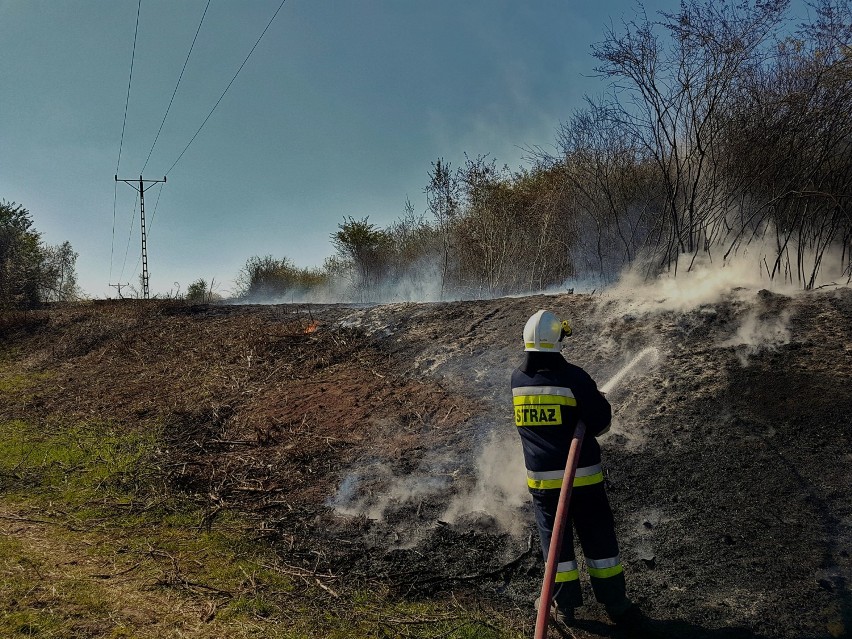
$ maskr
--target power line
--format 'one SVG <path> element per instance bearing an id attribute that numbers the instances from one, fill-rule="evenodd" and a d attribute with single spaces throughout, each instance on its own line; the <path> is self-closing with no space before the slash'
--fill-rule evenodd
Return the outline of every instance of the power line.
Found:
<path id="1" fill-rule="evenodd" d="M 153 212 L 151 218 L 149 222 L 148 230 L 149 234 L 150 234 L 159 204 L 163 189 L 165 183 L 161 183 L 158 191 L 158 195 Z"/>
<path id="2" fill-rule="evenodd" d="M 206 117 L 198 129 L 184 148 L 178 157 L 164 175 L 167 176 L 183 156 L 189 147 L 196 138 L 207 122 L 241 71 L 278 14 L 286 0 L 282 0 L 280 4 L 253 46 L 227 86 Z"/>
<path id="3" fill-rule="evenodd" d="M 138 0 L 136 21 L 128 83 L 126 94 L 126 101 L 119 149 L 116 168 L 115 172 L 117 173 L 119 169 L 123 145 L 129 101 L 135 57 L 135 52 L 137 40 L 139 20 L 141 9 L 141 0 Z M 111 278 L 113 265 L 116 215 L 117 185 L 114 185 L 113 219 L 111 248 L 110 269 L 109 281 Z"/>
<path id="4" fill-rule="evenodd" d="M 160 135 L 173 102 L 191 54 L 210 4 L 211 0 L 208 0 L 193 39 L 172 95 L 164 116 L 142 169 L 143 173 L 152 154 Z"/>
<path id="5" fill-rule="evenodd" d="M 123 146 L 123 140 L 125 132 L 130 92 L 131 88 L 133 68 L 135 59 L 135 54 L 138 32 L 139 18 L 141 10 L 141 0 L 138 0 L 137 12 L 132 54 L 129 77 L 126 95 L 126 100 L 123 124 L 119 151 L 116 169 L 116 173 L 118 172 L 120 164 L 121 154 Z"/>
<path id="6" fill-rule="evenodd" d="M 154 149 L 155 148 L 174 100 L 190 58 L 211 2 L 211 0 L 208 0 L 195 33 L 187 54 L 185 60 L 163 118 L 160 125 L 145 161 L 142 171 L 146 168 Z M 159 187 L 158 195 L 148 228 L 149 234 L 153 224 L 153 220 L 156 215 L 162 193 L 163 182 Z M 134 275 L 143 256 L 141 254 L 139 260 L 134 268 L 133 275 Z M 129 251 L 130 237 L 129 235 L 127 248 Z M 125 256 L 125 263 L 126 265 L 127 250 Z M 121 292 L 119 288 L 119 296 Z"/>

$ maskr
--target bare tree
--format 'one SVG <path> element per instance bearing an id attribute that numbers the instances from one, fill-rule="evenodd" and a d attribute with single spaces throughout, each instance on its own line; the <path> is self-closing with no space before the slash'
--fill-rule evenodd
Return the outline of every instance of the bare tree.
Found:
<path id="1" fill-rule="evenodd" d="M 621 35 L 612 30 L 593 51 L 602 64 L 597 70 L 613 80 L 613 90 L 605 108 L 599 109 L 613 125 L 640 143 L 657 166 L 665 188 L 666 236 L 662 244 L 661 264 L 676 268 L 679 254 L 696 254 L 699 250 L 709 251 L 724 232 L 729 194 L 724 191 L 720 173 L 717 140 L 723 125 L 722 117 L 742 73 L 751 66 L 759 66 L 768 53 L 767 46 L 787 7 L 787 0 L 771 0 L 754 4 L 717 0 L 702 2 L 684 1 L 678 14 L 661 13 L 661 21 L 653 22 L 643 14 L 638 21 L 626 24 Z M 660 36 L 660 29 L 669 35 L 666 41 Z"/>
<path id="2" fill-rule="evenodd" d="M 427 199 L 427 206 L 435 219 L 442 242 L 441 277 L 440 296 L 444 297 L 451 265 L 451 229 L 457 217 L 459 206 L 459 186 L 450 164 L 440 159 L 432 163 L 432 169 L 429 174 L 430 182 L 425 191 Z"/>
<path id="3" fill-rule="evenodd" d="M 617 118 L 600 105 L 590 102 L 589 108 L 578 112 L 559 128 L 556 141 L 562 157 L 550 159 L 561 164 L 561 172 L 572 194 L 572 214 L 579 239 L 575 246 L 578 261 L 586 265 L 584 270 L 594 272 L 605 281 L 614 278 L 624 266 L 630 264 L 649 243 L 660 240 L 660 194 L 663 183 L 640 142 L 631 137 L 630 132 L 611 124 Z"/>
<path id="4" fill-rule="evenodd" d="M 772 63 L 746 76 L 730 113 L 723 146 L 725 156 L 731 159 L 726 170 L 741 200 L 739 226 L 732 235 L 727 252 L 736 251 L 742 243 L 771 234 L 776 251 L 763 262 L 769 278 L 781 277 L 809 289 L 815 285 L 828 251 L 838 243 L 840 266 L 848 278 L 852 273 L 850 258 L 852 173 L 852 9 L 849 2 L 824 1 L 814 7 L 816 18 L 813 23 L 802 25 L 796 34 L 779 41 Z"/>

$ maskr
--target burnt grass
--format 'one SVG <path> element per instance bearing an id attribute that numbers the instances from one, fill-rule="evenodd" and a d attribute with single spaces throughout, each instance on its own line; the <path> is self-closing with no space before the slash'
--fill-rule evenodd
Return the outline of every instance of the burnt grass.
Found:
<path id="1" fill-rule="evenodd" d="M 612 433 L 602 438 L 607 487 L 616 518 L 630 595 L 655 622 L 659 636 L 711 638 L 829 638 L 852 634 L 852 341 L 852 292 L 844 289 L 788 296 L 761 291 L 734 291 L 714 304 L 684 311 L 599 297 L 564 295 L 432 304 L 225 306 L 193 306 L 175 302 L 85 304 L 7 315 L 0 320 L 2 373 L 32 376 L 26 387 L 8 393 L 0 418 L 40 423 L 108 421 L 127 429 L 156 429 L 164 443 L 153 461 L 161 482 L 149 490 L 152 501 L 165 489 L 191 498 L 204 512 L 198 526 L 214 528 L 218 515 L 231 509 L 256 521 L 256 536 L 273 546 L 287 564 L 335 577 L 335 589 L 358 589 L 381 583 L 395 598 L 453 597 L 484 602 L 529 625 L 544 570 L 528 504 L 517 507 L 513 515 L 521 531 L 510 532 L 492 512 L 472 511 L 452 523 L 442 520 L 450 499 L 477 482 L 477 453 L 496 430 L 513 437 L 507 376 L 519 360 L 519 333 L 528 315 L 547 307 L 574 320 L 575 335 L 564 353 L 602 383 L 644 347 L 658 348 L 656 364 L 645 363 L 609 395 L 615 411 Z M 596 605 L 581 612 L 583 637 L 619 637 Z"/>

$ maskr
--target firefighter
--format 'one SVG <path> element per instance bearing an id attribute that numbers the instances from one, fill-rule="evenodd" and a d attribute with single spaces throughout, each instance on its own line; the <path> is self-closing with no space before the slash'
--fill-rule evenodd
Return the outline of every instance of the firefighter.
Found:
<path id="1" fill-rule="evenodd" d="M 569 517 L 578 535 L 595 598 L 604 605 L 610 618 L 618 624 L 628 625 L 639 614 L 626 595 L 625 579 L 614 528 L 614 521 L 604 486 L 600 446 L 595 438 L 608 431 L 611 419 L 611 407 L 590 376 L 581 368 L 566 361 L 560 352 L 562 339 L 572 333 L 569 324 L 561 321 L 552 312 L 542 309 L 530 317 L 524 328 L 525 357 L 522 364 L 513 372 L 511 381 L 515 422 L 521 439 L 527 472 L 527 484 L 533 500 L 535 517 L 546 562 L 569 450 L 576 424 L 582 419 L 587 429 L 580 452 L 569 510 Z M 583 604 L 571 524 L 567 525 L 557 568 L 554 600 L 558 620 L 568 625 L 572 624 L 575 609 Z"/>

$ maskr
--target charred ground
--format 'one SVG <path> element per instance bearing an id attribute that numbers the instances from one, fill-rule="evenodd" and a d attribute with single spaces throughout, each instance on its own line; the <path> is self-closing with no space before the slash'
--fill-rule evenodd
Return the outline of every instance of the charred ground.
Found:
<path id="1" fill-rule="evenodd" d="M 221 514 L 235 510 L 257 520 L 256 532 L 290 565 L 335 576 L 334 589 L 382 583 L 398 598 L 460 597 L 499 609 L 528 629 L 543 569 L 526 506 L 504 508 L 500 517 L 486 504 L 462 509 L 447 523 L 448 504 L 489 485 L 480 452 L 485 446 L 516 446 L 508 408 L 508 375 L 519 359 L 518 333 L 528 315 L 547 307 L 575 321 L 575 335 L 565 354 L 603 382 L 640 350 L 655 346 L 660 356 L 611 392 L 616 417 L 611 434 L 602 438 L 609 494 L 615 510 L 630 591 L 667 637 L 847 637 L 852 627 L 852 452 L 852 343 L 852 293 L 845 289 L 788 297 L 763 291 L 732 291 L 723 301 L 689 310 L 664 310 L 666 305 L 575 295 L 546 296 L 467 302 L 370 306 L 186 306 L 174 303 L 73 305 L 0 319 L 4 379 L 28 375 L 26 386 L 6 385 L 0 420 L 22 419 L 47 426 L 60 421 L 111 422 L 127 429 L 158 433 L 163 445 L 149 462 L 162 486 L 195 499 L 203 513 L 201 526 L 215 527 Z M 592 605 L 585 613 L 585 636 L 617 636 Z"/>

